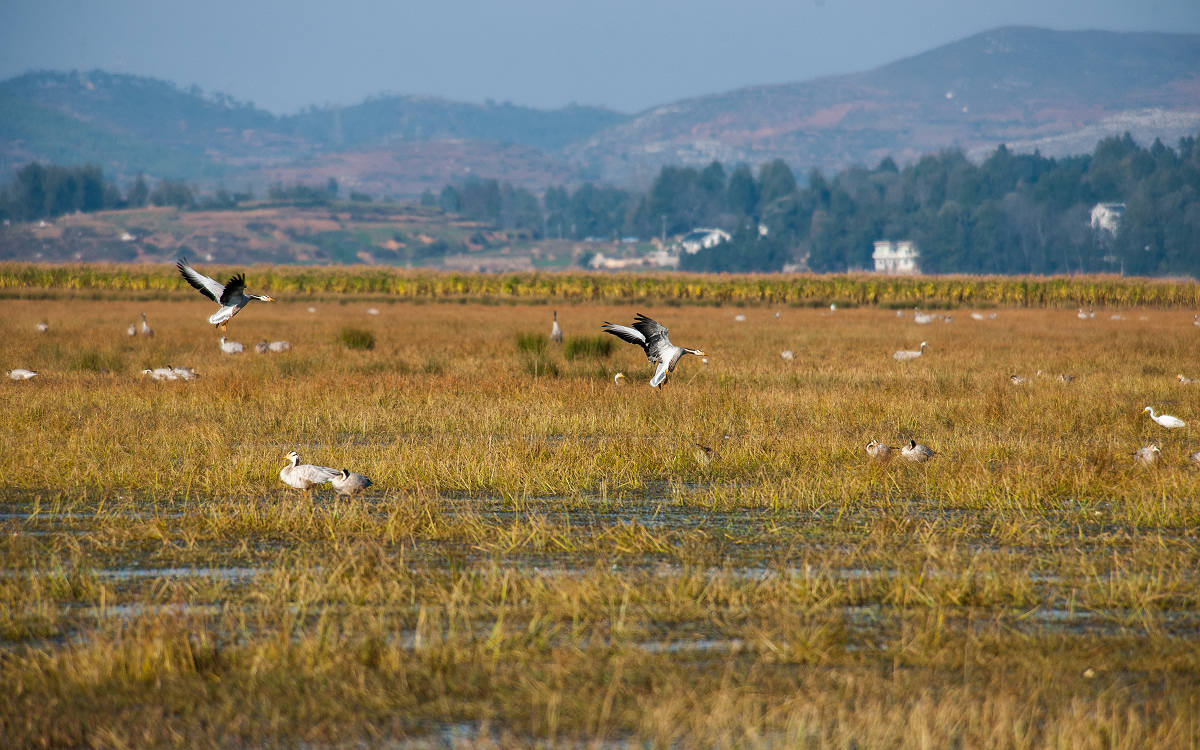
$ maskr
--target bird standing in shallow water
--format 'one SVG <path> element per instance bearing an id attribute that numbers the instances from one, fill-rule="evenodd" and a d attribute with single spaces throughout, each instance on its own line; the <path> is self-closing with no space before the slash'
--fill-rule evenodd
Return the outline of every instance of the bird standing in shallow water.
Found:
<path id="1" fill-rule="evenodd" d="M 659 387 L 666 381 L 684 353 L 704 357 L 704 351 L 676 346 L 669 341 L 667 329 L 656 321 L 638 312 L 633 327 L 603 323 L 602 330 L 630 343 L 640 346 L 645 351 L 648 361 L 658 366 L 650 382 L 651 387 Z"/>
<path id="2" fill-rule="evenodd" d="M 185 280 L 204 295 L 221 305 L 220 309 L 207 319 L 209 323 L 219 327 L 223 331 L 227 330 L 227 322 L 251 301 L 272 302 L 276 300 L 266 295 L 256 295 L 245 292 L 245 279 L 244 274 L 235 275 L 224 285 L 198 272 L 187 263 L 186 259 L 182 259 L 177 262 L 177 267 Z"/>
<path id="3" fill-rule="evenodd" d="M 1171 415 L 1164 414 L 1156 415 L 1152 407 L 1146 406 L 1143 411 L 1150 413 L 1150 417 L 1153 421 L 1167 429 L 1175 429 L 1184 427 L 1187 424 L 1182 420 Z"/>

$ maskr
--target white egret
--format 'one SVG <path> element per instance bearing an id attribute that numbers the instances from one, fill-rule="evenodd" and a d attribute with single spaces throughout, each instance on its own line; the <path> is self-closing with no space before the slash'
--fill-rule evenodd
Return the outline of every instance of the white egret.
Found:
<path id="1" fill-rule="evenodd" d="M 1152 406 L 1146 406 L 1143 411 L 1150 413 L 1150 418 L 1155 422 L 1161 426 L 1168 429 L 1176 429 L 1186 426 L 1186 422 L 1174 416 L 1166 414 L 1156 415 Z"/>

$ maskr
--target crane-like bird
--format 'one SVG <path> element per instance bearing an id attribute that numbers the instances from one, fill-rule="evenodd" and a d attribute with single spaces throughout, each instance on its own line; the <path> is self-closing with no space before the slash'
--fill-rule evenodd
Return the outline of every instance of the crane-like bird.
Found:
<path id="1" fill-rule="evenodd" d="M 235 275 L 224 285 L 211 278 L 199 273 L 187 263 L 186 259 L 182 259 L 177 262 L 178 269 L 187 282 L 207 297 L 221 305 L 220 309 L 209 318 L 209 323 L 219 327 L 223 331 L 227 330 L 227 322 L 251 301 L 274 302 L 271 296 L 250 294 L 245 291 L 245 281 L 244 274 Z"/>
<path id="2" fill-rule="evenodd" d="M 684 353 L 704 357 L 704 351 L 676 346 L 668 339 L 668 329 L 645 315 L 637 313 L 633 327 L 617 325 L 606 322 L 602 324 L 602 330 L 616 336 L 626 342 L 640 346 L 645 352 L 649 362 L 658 366 L 650 382 L 651 387 L 659 387 L 666 381 Z"/>
<path id="3" fill-rule="evenodd" d="M 557 312 L 553 311 L 553 320 L 550 338 L 554 343 L 561 343 L 563 340 L 563 332 L 557 321 Z"/>

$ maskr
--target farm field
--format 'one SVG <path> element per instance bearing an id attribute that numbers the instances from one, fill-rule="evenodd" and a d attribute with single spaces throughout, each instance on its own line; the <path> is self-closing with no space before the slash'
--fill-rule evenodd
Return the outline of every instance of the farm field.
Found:
<path id="1" fill-rule="evenodd" d="M 1187 457 L 1200 448 L 1200 387 L 1175 376 L 1200 377 L 1191 308 L 1107 308 L 1082 321 L 1073 309 L 989 308 L 983 321 L 958 308 L 924 326 L 892 309 L 588 303 L 498 305 L 274 293 L 282 302 L 250 305 L 229 326 L 248 353 L 223 356 L 205 299 L 0 299 L 0 360 L 39 372 L 34 380 L 0 382 L 0 692 L 0 744 L 9 747 L 909 747 L 1196 748 L 1200 738 L 1200 470 Z M 704 349 L 708 363 L 686 356 L 661 392 L 647 386 L 653 369 L 635 346 L 597 344 L 602 321 L 628 325 L 637 311 L 662 321 L 676 344 Z M 277 477 L 289 449 L 308 462 L 366 473 L 375 485 L 353 499 L 287 489 Z M 937 451 L 931 462 L 876 464 L 863 451 L 872 438 L 898 447 L 913 438 Z M 196 381 L 154 382 L 140 371 L 170 364 L 200 371 Z M 1188 421 L 1171 432 L 1150 421 L 1145 405 Z M 1157 440 L 1159 464 L 1140 467 L 1130 454 Z M 254 343 L 286 338 L 290 353 L 256 355 Z M 125 336 L 142 311 L 156 331 L 154 338 Z M 544 341 L 555 308 L 566 345 Z M 891 355 L 925 342 L 925 355 L 900 364 Z"/>

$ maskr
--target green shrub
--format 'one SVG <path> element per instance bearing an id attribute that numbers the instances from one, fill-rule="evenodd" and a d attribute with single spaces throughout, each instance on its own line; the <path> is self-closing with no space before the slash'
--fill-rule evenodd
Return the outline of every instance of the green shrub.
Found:
<path id="1" fill-rule="evenodd" d="M 372 332 L 361 329 L 350 327 L 343 327 L 339 334 L 339 339 L 348 349 L 357 350 L 370 350 L 374 348 L 376 341 L 375 336 Z"/>
<path id="2" fill-rule="evenodd" d="M 571 337 L 566 340 L 564 348 L 564 357 L 571 362 L 577 358 L 588 358 L 601 359 L 609 357 L 615 349 L 616 339 L 611 335 L 605 334 L 590 336 Z"/>
<path id="3" fill-rule="evenodd" d="M 529 333 L 522 333 L 517 335 L 516 342 L 518 349 L 525 354 L 540 356 L 546 352 L 549 340 L 545 335 Z"/>

